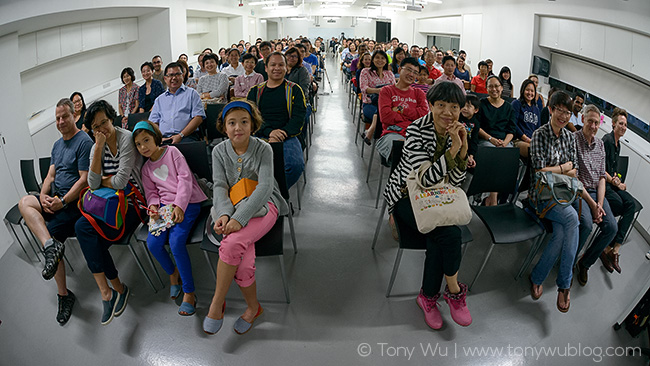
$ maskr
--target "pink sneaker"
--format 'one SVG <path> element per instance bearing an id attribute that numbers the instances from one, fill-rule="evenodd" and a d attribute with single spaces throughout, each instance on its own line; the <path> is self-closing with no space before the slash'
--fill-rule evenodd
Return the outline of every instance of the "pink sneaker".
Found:
<path id="1" fill-rule="evenodd" d="M 439 310 L 439 305 L 437 301 L 440 296 L 440 293 L 437 293 L 434 297 L 430 298 L 426 297 L 421 290 L 419 294 L 416 299 L 418 306 L 423 310 L 426 324 L 433 329 L 437 330 L 441 328 L 443 323 L 440 311 Z"/>
<path id="2" fill-rule="evenodd" d="M 467 285 L 459 282 L 459 286 L 461 290 L 458 294 L 453 294 L 449 292 L 448 286 L 445 287 L 445 291 L 443 296 L 450 308 L 450 313 L 454 321 L 458 324 L 462 326 L 468 326 L 472 323 L 472 319 L 469 311 L 466 304 Z"/>

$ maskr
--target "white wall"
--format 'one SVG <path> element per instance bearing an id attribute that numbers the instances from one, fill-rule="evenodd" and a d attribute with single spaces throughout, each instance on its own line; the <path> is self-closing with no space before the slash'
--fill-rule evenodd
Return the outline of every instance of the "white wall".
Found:
<path id="1" fill-rule="evenodd" d="M 280 35 L 282 37 L 290 37 L 295 38 L 301 35 L 313 38 L 320 36 L 326 39 L 333 37 L 340 37 L 340 33 L 344 31 L 347 38 L 369 38 L 374 39 L 376 34 L 376 21 L 367 22 L 355 21 L 354 17 L 345 16 L 330 23 L 321 17 L 315 17 L 311 20 L 295 20 L 288 18 L 281 18 L 281 22 L 283 31 Z M 315 26 L 317 20 L 319 25 Z"/>

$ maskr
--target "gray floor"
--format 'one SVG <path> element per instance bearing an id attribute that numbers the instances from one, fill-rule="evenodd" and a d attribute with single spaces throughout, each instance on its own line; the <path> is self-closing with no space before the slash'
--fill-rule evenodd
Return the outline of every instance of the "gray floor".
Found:
<path id="1" fill-rule="evenodd" d="M 235 285 L 228 295 L 224 327 L 216 336 L 206 336 L 200 327 L 215 285 L 199 247 L 190 247 L 200 307 L 194 317 L 177 316 L 178 303 L 168 299 L 168 286 L 156 293 L 149 288 L 127 248 L 111 249 L 121 277 L 133 290 L 126 312 L 107 326 L 100 326 L 101 306 L 99 293 L 76 242 L 67 246 L 67 254 L 76 270 L 68 275 L 69 286 L 79 297 L 71 321 L 62 328 L 56 322 L 56 286 L 41 279 L 42 264 L 24 254 L 16 243 L 0 260 L 0 321 L 0 365 L 118 365 L 257 365 L 309 365 L 407 364 L 500 365 L 640 365 L 648 362 L 646 357 L 606 357 L 605 352 L 621 354 L 623 350 L 606 347 L 648 346 L 646 334 L 635 340 L 625 330 L 613 331 L 612 325 L 650 277 L 650 267 L 644 255 L 649 246 L 635 230 L 621 253 L 622 275 L 607 273 L 598 262 L 592 269 L 587 287 L 573 286 L 571 309 L 566 315 L 556 311 L 555 271 L 545 283 L 545 293 L 538 302 L 530 299 L 527 279 L 513 279 L 531 243 L 496 248 L 486 269 L 466 300 L 475 322 L 465 329 L 452 322 L 446 303 L 441 306 L 445 325 L 439 332 L 427 327 L 415 300 L 421 278 L 424 252 L 405 251 L 391 299 L 384 296 L 398 246 L 384 224 L 375 252 L 370 247 L 379 210 L 374 209 L 374 195 L 379 179 L 376 158 L 369 185 L 365 181 L 369 150 L 361 160 L 360 146 L 354 144 L 353 128 L 338 70 L 332 61 L 328 61 L 333 94 L 320 97 L 317 123 L 307 165 L 307 184 L 302 187 L 302 210 L 295 215 L 299 254 L 292 254 L 287 226 L 285 260 L 293 302 L 285 304 L 277 258 L 260 258 L 257 262 L 258 293 L 265 312 L 248 335 L 238 336 L 230 328 L 246 306 Z M 471 282 L 489 245 L 489 235 L 476 217 L 469 225 L 474 237 L 460 269 L 460 281 Z"/>

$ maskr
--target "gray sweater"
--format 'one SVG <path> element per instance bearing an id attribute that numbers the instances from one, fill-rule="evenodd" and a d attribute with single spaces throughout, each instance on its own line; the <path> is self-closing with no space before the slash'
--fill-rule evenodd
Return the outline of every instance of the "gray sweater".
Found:
<path id="1" fill-rule="evenodd" d="M 114 189 L 124 189 L 132 176 L 135 180 L 140 188 L 143 189 L 140 172 L 142 165 L 142 157 L 135 148 L 130 131 L 123 129 L 119 127 L 115 127 L 115 132 L 117 140 L 117 150 L 119 154 L 119 166 L 118 173 L 111 177 L 111 183 Z M 88 172 L 88 184 L 91 189 L 96 189 L 100 188 L 103 174 L 103 160 L 104 156 L 102 154 L 102 174 L 97 174 L 91 171 Z M 90 152 L 90 161 L 92 165 L 96 144 L 94 144 Z"/>
<path id="2" fill-rule="evenodd" d="M 221 216 L 226 215 L 240 223 L 242 226 L 246 226 L 251 218 L 268 202 L 272 202 L 278 209 L 279 215 L 287 215 L 289 211 L 288 205 L 282 196 L 274 177 L 273 158 L 273 151 L 269 144 L 251 135 L 247 151 L 241 155 L 236 154 L 230 141 L 226 140 L 214 147 L 212 155 L 214 190 L 213 199 L 212 216 L 215 221 Z M 257 181 L 258 183 L 253 193 L 235 209 L 229 197 L 229 189 L 242 178 L 246 178 Z"/>

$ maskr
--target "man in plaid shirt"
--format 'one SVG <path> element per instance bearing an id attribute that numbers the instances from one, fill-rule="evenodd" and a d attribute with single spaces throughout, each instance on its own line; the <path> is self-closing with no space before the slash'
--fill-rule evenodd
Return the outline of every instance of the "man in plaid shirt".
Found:
<path id="1" fill-rule="evenodd" d="M 596 261 L 604 249 L 613 239 L 618 229 L 617 223 L 605 197 L 606 185 L 605 160 L 606 156 L 603 141 L 595 136 L 601 122 L 599 109 L 593 105 L 587 105 L 582 116 L 583 129 L 574 132 L 578 159 L 578 178 L 583 184 L 585 189 L 582 194 L 582 198 L 588 206 L 582 208 L 580 216 L 580 228 L 578 254 L 584 245 L 592 230 L 594 222 L 600 227 L 601 231 L 582 257 L 578 262 L 578 281 L 583 287 L 588 279 L 588 270 Z M 574 207 L 578 208 L 578 203 L 574 201 Z"/>

